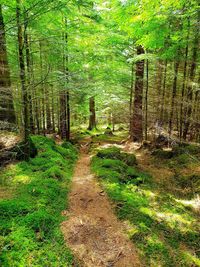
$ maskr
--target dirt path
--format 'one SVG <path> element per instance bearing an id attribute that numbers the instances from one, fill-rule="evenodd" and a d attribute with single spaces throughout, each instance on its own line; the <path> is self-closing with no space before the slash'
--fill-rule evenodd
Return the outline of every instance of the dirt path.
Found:
<path id="1" fill-rule="evenodd" d="M 72 184 L 72 188 L 69 199 L 70 203 L 69 218 L 68 220 L 63 222 L 61 228 L 68 246 L 70 247 L 77 258 L 80 262 L 81 267 L 137 267 L 141 266 L 136 252 L 133 245 L 125 235 L 123 225 L 119 222 L 114 214 L 109 201 L 96 180 L 90 171 L 90 157 L 86 152 L 82 151 L 76 167 Z"/>

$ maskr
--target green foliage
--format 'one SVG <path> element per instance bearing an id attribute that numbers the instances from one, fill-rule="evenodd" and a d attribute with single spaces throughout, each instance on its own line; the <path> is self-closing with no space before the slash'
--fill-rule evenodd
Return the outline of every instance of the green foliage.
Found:
<path id="1" fill-rule="evenodd" d="M 33 139 L 38 151 L 38 156 L 28 162 L 20 162 L 5 169 L 2 173 L 3 177 L 2 183 L 9 185 L 9 187 L 15 186 L 16 192 L 14 199 L 0 201 L 0 215 L 2 219 L 0 223 L 1 234 L 0 242 L 2 253 L 0 258 L 1 266 L 25 266 L 29 265 L 34 266 L 71 266 L 73 258 L 70 251 L 65 247 L 63 238 L 59 230 L 62 219 L 61 211 L 66 208 L 66 196 L 74 162 L 77 157 L 77 150 L 71 145 L 61 147 L 55 144 L 53 140 L 40 136 L 34 136 Z M 26 179 L 22 179 L 25 175 Z"/>

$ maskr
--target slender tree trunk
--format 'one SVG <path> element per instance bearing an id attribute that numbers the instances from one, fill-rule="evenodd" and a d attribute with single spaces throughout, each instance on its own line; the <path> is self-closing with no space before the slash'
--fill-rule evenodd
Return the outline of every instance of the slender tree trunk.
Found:
<path id="1" fill-rule="evenodd" d="M 138 60 L 136 64 L 136 75 L 135 88 L 134 103 L 133 108 L 134 108 L 133 112 L 132 121 L 133 124 L 131 136 L 133 141 L 142 141 L 143 137 L 143 112 L 142 108 L 143 88 L 144 68 L 144 60 Z M 144 54 L 144 50 L 142 46 L 138 46 L 137 49 L 137 55 L 139 55 Z"/>
<path id="2" fill-rule="evenodd" d="M 30 49 L 29 45 L 27 29 L 28 29 L 28 16 L 25 16 L 24 29 L 24 39 L 26 54 L 26 59 L 27 75 L 27 79 L 28 85 L 27 92 L 29 112 L 29 126 L 31 133 L 34 133 L 34 128 L 33 113 L 32 91 L 31 88 L 32 90 L 31 81 L 32 83 L 31 76 L 31 64 L 30 53 Z"/>
<path id="3" fill-rule="evenodd" d="M 180 112 L 180 132 L 179 136 L 180 140 L 182 139 L 183 131 L 184 118 L 183 113 L 184 106 L 183 103 L 184 105 L 185 89 L 186 85 L 187 69 L 188 52 L 189 33 L 190 25 L 190 21 L 188 18 L 188 24 L 187 41 L 185 51 L 185 59 L 184 63 L 183 80 L 181 93 L 181 97 Z"/>
<path id="4" fill-rule="evenodd" d="M 24 45 L 23 38 L 23 31 L 22 24 L 20 19 L 21 15 L 21 0 L 16 0 L 16 5 L 17 3 L 16 10 L 16 15 L 18 34 L 17 32 L 18 40 L 18 45 L 19 61 L 20 73 L 20 77 L 22 93 L 23 113 L 23 137 L 25 145 L 24 148 L 24 155 L 25 159 L 28 159 L 30 154 L 29 139 L 28 117 L 28 97 L 26 85 L 25 66 L 23 49 Z"/>
<path id="5" fill-rule="evenodd" d="M 68 42 L 67 23 L 67 19 L 64 20 L 65 26 L 65 32 L 63 35 L 64 46 L 63 53 L 63 69 L 65 74 L 65 78 L 64 89 L 61 93 L 60 96 L 60 124 L 61 138 L 65 139 L 68 141 L 70 138 L 70 96 L 68 87 L 69 79 L 69 65 L 68 46 Z"/>
<path id="6" fill-rule="evenodd" d="M 69 63 L 68 40 L 68 22 L 66 18 L 65 21 L 65 53 L 65 65 L 66 83 L 66 95 L 67 113 L 67 118 L 66 127 L 67 125 L 66 140 L 69 141 L 70 139 L 70 94 L 68 86 L 69 82 Z"/>
<path id="7" fill-rule="evenodd" d="M 146 63 L 146 85 L 145 100 L 145 140 L 149 139 L 148 138 L 148 99 L 149 83 L 149 62 L 147 58 Z"/>
<path id="8" fill-rule="evenodd" d="M 51 94 L 52 104 L 51 102 L 52 108 L 52 113 L 51 111 L 52 115 L 52 129 L 54 133 L 55 131 L 55 117 L 54 102 L 54 88 L 52 84 L 51 89 Z"/>
<path id="9" fill-rule="evenodd" d="M 88 130 L 91 130 L 95 128 L 96 126 L 96 119 L 95 104 L 95 99 L 93 95 L 91 98 L 90 96 L 89 103 L 89 112 L 90 110 L 89 125 Z"/>
<path id="10" fill-rule="evenodd" d="M 42 82 L 42 121 L 43 133 L 44 137 L 46 133 L 45 120 L 45 96 L 46 98 L 45 94 L 45 90 L 44 86 L 45 88 L 44 82 Z M 44 77 L 43 76 L 43 64 L 42 49 L 42 45 L 41 41 L 39 41 L 40 53 L 40 67 L 41 75 L 41 79 L 42 81 Z"/>
<path id="11" fill-rule="evenodd" d="M 130 95 L 129 110 L 129 122 L 130 124 L 129 131 L 131 135 L 132 129 L 131 131 L 132 125 L 132 119 L 133 103 L 133 99 L 134 83 L 134 63 L 132 63 L 131 70 L 131 80 L 130 91 Z"/>
<path id="12" fill-rule="evenodd" d="M 195 74 L 197 65 L 197 60 L 198 54 L 197 54 L 199 42 L 199 32 L 200 14 L 200 10 L 198 10 L 198 16 L 197 20 L 196 31 L 194 41 L 194 45 L 193 50 L 191 68 L 190 66 L 189 80 L 187 90 L 187 103 L 188 107 L 187 112 L 186 119 L 183 132 L 183 139 L 186 140 L 191 122 L 192 109 L 193 91 L 193 83 L 195 78 Z"/>
<path id="13" fill-rule="evenodd" d="M 67 118 L 66 103 L 66 95 L 65 91 L 61 91 L 60 94 L 60 131 L 61 137 L 62 139 L 66 139 L 67 135 L 67 126 L 66 122 Z"/>
<path id="14" fill-rule="evenodd" d="M 15 115 L 11 87 L 10 72 L 8 63 L 7 54 L 6 44 L 5 27 L 3 19 L 2 9 L 2 5 L 0 3 L 0 121 L 4 122 L 3 124 L 6 122 L 13 123 L 15 123 L 16 117 L 15 119 Z M 1 126 L 5 127 L 7 126 L 5 124 Z"/>
<path id="15" fill-rule="evenodd" d="M 179 66 L 179 62 L 178 59 L 175 63 L 174 68 L 174 76 L 172 92 L 171 104 L 171 108 L 169 120 L 169 136 L 171 136 L 173 126 L 174 112 L 174 108 L 175 102 L 177 91 L 177 84 L 178 72 Z"/>
<path id="16" fill-rule="evenodd" d="M 164 122 L 164 118 L 165 102 L 166 86 L 167 68 L 167 60 L 165 61 L 164 70 L 163 85 L 162 95 L 161 102 L 161 108 L 160 119 L 162 126 Z"/>
<path id="17" fill-rule="evenodd" d="M 157 76 L 156 81 L 157 97 L 157 101 L 156 105 L 157 111 L 157 119 L 159 126 L 160 124 L 160 116 L 159 116 L 161 113 L 161 92 L 162 88 L 163 70 L 163 61 L 159 59 L 157 63 Z"/>

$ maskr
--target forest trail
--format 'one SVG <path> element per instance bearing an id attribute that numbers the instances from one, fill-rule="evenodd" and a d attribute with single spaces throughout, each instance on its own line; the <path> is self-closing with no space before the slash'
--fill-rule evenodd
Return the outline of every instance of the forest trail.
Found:
<path id="1" fill-rule="evenodd" d="M 68 246 L 70 247 L 78 260 L 81 267 L 127 267 L 142 266 L 139 260 L 135 249 L 131 241 L 125 236 L 124 227 L 117 219 L 113 212 L 111 205 L 107 197 L 90 171 L 90 157 L 86 150 L 83 148 L 76 166 L 69 200 L 70 206 L 69 213 L 66 211 L 65 215 L 69 215 L 69 219 L 63 222 L 61 228 Z"/>

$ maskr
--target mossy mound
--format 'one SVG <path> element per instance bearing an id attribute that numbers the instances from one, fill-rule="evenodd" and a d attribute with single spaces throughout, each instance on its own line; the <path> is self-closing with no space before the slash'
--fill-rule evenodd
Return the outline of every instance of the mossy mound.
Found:
<path id="1" fill-rule="evenodd" d="M 143 173 L 137 170 L 136 165 L 136 158 L 134 154 L 130 154 L 122 152 L 119 148 L 115 147 L 108 147 L 110 148 L 103 149 L 99 151 L 92 161 L 92 167 L 94 171 L 98 176 L 99 178 L 108 180 L 111 182 L 116 182 L 124 184 L 130 183 L 133 184 L 138 185 L 144 182 L 144 180 L 148 177 Z"/>

